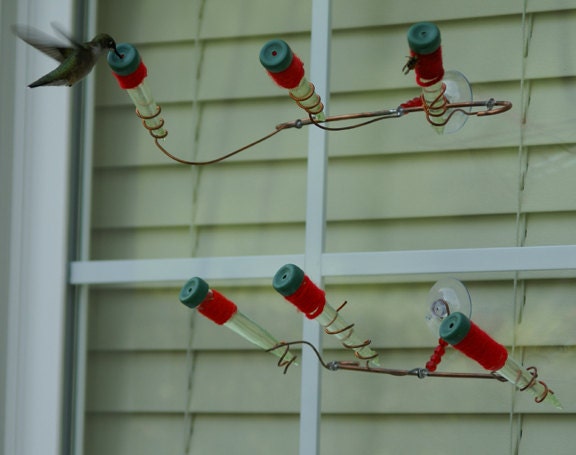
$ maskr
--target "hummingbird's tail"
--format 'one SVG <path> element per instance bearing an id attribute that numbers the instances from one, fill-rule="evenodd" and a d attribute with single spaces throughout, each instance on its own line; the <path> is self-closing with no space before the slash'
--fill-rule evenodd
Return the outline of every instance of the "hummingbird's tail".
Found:
<path id="1" fill-rule="evenodd" d="M 43 86 L 61 86 L 66 85 L 70 86 L 67 79 L 59 78 L 54 74 L 55 70 L 45 75 L 28 85 L 28 87 L 33 88 Z"/>

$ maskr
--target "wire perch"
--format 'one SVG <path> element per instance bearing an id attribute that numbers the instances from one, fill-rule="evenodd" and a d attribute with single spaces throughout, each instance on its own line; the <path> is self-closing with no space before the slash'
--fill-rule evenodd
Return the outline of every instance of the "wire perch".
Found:
<path id="1" fill-rule="evenodd" d="M 192 161 L 181 158 L 169 152 L 159 141 L 167 137 L 168 132 L 164 127 L 165 121 L 160 117 L 161 108 L 155 101 L 146 82 L 147 70 L 136 48 L 128 43 L 121 43 L 117 46 L 121 56 L 112 53 L 108 53 L 108 62 L 120 87 L 128 93 L 136 108 L 136 113 L 149 133 L 154 139 L 155 144 L 159 150 L 171 159 L 185 165 L 205 165 L 218 163 L 269 139 L 282 131 L 292 128 L 299 129 L 310 124 L 328 131 L 343 131 L 361 127 L 389 118 L 399 118 L 409 113 L 425 111 L 428 122 L 438 126 L 437 109 L 432 110 L 429 105 L 423 97 L 411 100 L 394 109 L 340 115 L 325 117 L 321 100 L 315 91 L 314 85 L 307 80 L 303 72 L 302 62 L 293 54 L 286 43 L 276 40 L 271 47 L 266 47 L 271 53 L 272 63 L 281 57 L 289 64 L 296 63 L 295 70 L 268 64 L 264 66 L 273 70 L 271 74 L 280 85 L 290 89 L 290 95 L 308 114 L 308 118 L 278 124 L 273 131 L 244 146 L 211 160 L 201 161 Z M 449 115 L 441 122 L 447 123 L 456 111 L 468 115 L 482 116 L 495 115 L 508 111 L 513 105 L 508 101 L 496 101 L 492 99 L 486 101 L 458 103 L 449 103 L 444 95 L 445 85 L 438 98 L 442 97 L 442 115 L 450 110 Z M 368 119 L 359 123 L 342 127 L 329 127 L 326 123 L 360 119 Z M 473 112 L 471 108 L 484 108 Z M 290 80 L 286 80 L 286 70 L 288 74 Z M 279 43 L 282 44 L 279 48 L 275 45 Z"/>
<path id="2" fill-rule="evenodd" d="M 509 382 L 509 380 L 496 372 L 484 373 L 437 372 L 428 370 L 427 368 L 418 367 L 410 369 L 395 369 L 369 366 L 371 365 L 367 360 L 363 366 L 357 361 L 336 361 L 326 362 L 317 348 L 312 343 L 302 340 L 290 342 L 282 342 L 267 351 L 270 352 L 284 347 L 288 353 L 289 348 L 294 345 L 306 345 L 313 351 L 322 367 L 330 371 L 344 370 L 371 373 L 384 374 L 398 377 L 413 376 L 422 379 L 429 377 L 442 378 L 467 379 L 488 379 L 497 380 L 500 382 Z M 532 377 L 525 386 L 519 388 L 518 390 L 522 392 L 530 389 L 536 382 L 540 382 L 544 388 L 542 395 L 535 397 L 535 403 L 542 403 L 547 397 L 555 395 L 543 381 L 537 381 L 538 373 L 536 366 L 526 367 Z M 292 361 L 283 369 L 285 374 Z M 277 365 L 283 366 L 281 358 Z M 521 379 L 518 376 L 517 382 Z"/>
<path id="3" fill-rule="evenodd" d="M 408 376 L 414 376 L 422 379 L 427 377 L 450 378 L 461 378 L 491 379 L 495 379 L 501 382 L 508 382 L 505 378 L 497 374 L 491 373 L 467 373 L 445 372 L 431 372 L 424 368 L 418 367 L 410 369 L 396 369 L 377 367 L 371 367 L 368 361 L 363 365 L 357 361 L 336 361 L 326 362 L 317 348 L 310 342 L 299 340 L 300 341 L 282 342 L 267 351 L 269 352 L 283 348 L 288 348 L 294 345 L 306 345 L 313 351 L 322 367 L 330 371 L 347 370 L 390 375 L 399 377 Z"/>
<path id="4" fill-rule="evenodd" d="M 277 124 L 274 131 L 244 146 L 211 160 L 201 161 L 191 161 L 176 156 L 171 153 L 160 143 L 160 139 L 166 138 L 168 132 L 163 130 L 162 134 L 157 134 L 156 130 L 162 129 L 165 122 L 161 121 L 155 126 L 150 126 L 144 121 L 153 119 L 161 114 L 160 105 L 153 116 L 142 116 L 137 109 L 136 114 L 143 120 L 143 124 L 153 138 L 158 149 L 168 157 L 182 164 L 199 166 L 213 164 L 223 161 L 271 138 L 282 131 L 293 128 L 300 129 L 305 126 L 313 125 L 319 128 L 329 131 L 341 131 L 350 130 L 361 127 L 390 118 L 399 118 L 407 114 L 417 112 L 425 112 L 429 122 L 435 125 L 445 125 L 457 111 L 466 115 L 482 117 L 500 114 L 511 109 L 513 104 L 509 101 L 496 100 L 492 98 L 486 101 L 477 101 L 457 103 L 446 103 L 443 108 L 450 112 L 446 119 L 441 122 L 433 120 L 426 103 L 411 100 L 395 109 L 391 109 L 331 116 L 327 117 L 321 122 L 311 114 L 306 118 Z M 342 127 L 333 127 L 325 126 L 324 123 L 356 120 L 360 119 L 371 119 L 359 123 Z M 479 110 L 466 110 L 474 108 L 484 108 Z"/>
<path id="5" fill-rule="evenodd" d="M 238 149 L 212 160 L 204 161 L 191 161 L 180 158 L 168 152 L 164 146 L 160 144 L 160 139 L 167 138 L 168 133 L 165 129 L 162 134 L 157 134 L 155 131 L 163 127 L 164 123 L 163 119 L 160 119 L 159 126 L 155 127 L 150 127 L 145 121 L 159 116 L 161 112 L 161 108 L 159 105 L 155 114 L 151 116 L 143 116 L 136 108 L 136 115 L 143 120 L 143 125 L 154 139 L 155 144 L 160 151 L 170 158 L 182 164 L 191 165 L 207 165 L 219 162 L 231 157 L 256 145 L 270 138 L 280 132 L 283 128 L 276 127 L 274 131 Z"/>

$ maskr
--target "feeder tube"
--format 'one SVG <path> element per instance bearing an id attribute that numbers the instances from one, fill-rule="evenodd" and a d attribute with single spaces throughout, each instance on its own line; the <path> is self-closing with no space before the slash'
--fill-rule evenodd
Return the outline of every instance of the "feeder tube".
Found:
<path id="1" fill-rule="evenodd" d="M 547 401 L 558 409 L 562 409 L 560 402 L 553 392 L 542 382 L 537 380 L 529 371 L 508 355 L 506 348 L 494 340 L 462 313 L 454 312 L 444 319 L 439 330 L 441 338 L 469 357 L 475 360 L 486 369 L 492 371 L 505 378 L 521 390 L 529 390 L 536 398 L 536 402 Z"/>
<path id="2" fill-rule="evenodd" d="M 325 329 L 326 333 L 331 334 L 340 340 L 345 347 L 354 350 L 358 358 L 368 360 L 374 364 L 379 366 L 378 354 L 367 345 L 366 340 L 357 336 L 354 329 L 354 325 L 347 322 L 326 300 L 324 291 L 318 288 L 300 268 L 293 264 L 287 264 L 279 269 L 273 280 L 273 287 L 291 303 L 295 305 L 307 318 L 315 320 Z"/>
<path id="3" fill-rule="evenodd" d="M 162 138 L 166 136 L 167 132 L 163 127 L 163 122 L 162 118 L 158 116 L 160 109 L 153 97 L 150 89 L 146 81 L 147 69 L 143 62 L 136 48 L 132 45 L 128 43 L 121 43 L 117 45 L 118 53 L 123 57 L 121 58 L 113 52 L 109 52 L 107 57 L 108 63 L 120 87 L 127 92 L 136 108 L 146 127 L 155 138 Z"/>
<path id="4" fill-rule="evenodd" d="M 446 120 L 446 110 L 444 106 L 446 101 L 443 93 L 444 89 L 442 79 L 444 71 L 442 65 L 441 48 L 441 38 L 440 31 L 435 24 L 428 22 L 421 22 L 411 26 L 407 33 L 408 43 L 411 51 L 420 62 L 417 61 L 415 69 L 417 76 L 417 83 L 421 86 L 423 99 L 428 107 L 431 118 L 441 123 Z M 425 74 L 434 78 L 427 79 L 419 76 L 419 70 L 423 60 L 430 62 L 430 59 L 435 59 L 431 62 L 436 71 L 432 74 Z M 438 134 L 442 134 L 444 130 L 444 125 L 440 126 L 432 125 Z M 440 81 L 430 84 L 430 83 L 438 78 Z"/>
<path id="5" fill-rule="evenodd" d="M 190 308 L 198 310 L 201 314 L 219 325 L 222 325 L 233 331 L 255 345 L 265 350 L 269 350 L 281 343 L 267 331 L 246 316 L 238 310 L 236 305 L 217 291 L 210 289 L 207 283 L 200 278 L 194 277 L 184 284 L 181 290 L 179 298 L 182 303 Z M 282 349 L 275 349 L 270 352 L 278 357 L 282 357 L 286 353 L 284 359 L 287 363 L 296 358 L 291 352 L 287 352 Z"/>

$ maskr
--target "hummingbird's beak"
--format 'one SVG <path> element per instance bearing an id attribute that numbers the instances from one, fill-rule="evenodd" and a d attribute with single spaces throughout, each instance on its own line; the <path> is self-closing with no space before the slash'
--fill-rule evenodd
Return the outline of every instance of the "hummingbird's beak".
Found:
<path id="1" fill-rule="evenodd" d="M 119 53 L 116 47 L 114 47 L 113 50 L 116 55 L 121 59 L 123 58 L 123 55 Z"/>

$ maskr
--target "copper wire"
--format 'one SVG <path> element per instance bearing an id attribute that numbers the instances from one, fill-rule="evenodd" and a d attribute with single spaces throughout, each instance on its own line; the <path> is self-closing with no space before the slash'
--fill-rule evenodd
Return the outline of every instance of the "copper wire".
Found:
<path id="1" fill-rule="evenodd" d="M 152 137 L 156 139 L 160 139 L 164 138 L 169 134 L 165 129 L 163 133 L 157 134 L 156 131 L 164 127 L 164 119 L 160 118 L 159 121 L 159 125 L 153 126 L 149 126 L 146 122 L 146 120 L 151 120 L 159 116 L 161 112 L 161 108 L 158 104 L 156 107 L 156 112 L 150 116 L 146 116 L 140 113 L 138 109 L 136 109 L 136 114 L 142 121 L 143 126 L 148 130 Z"/>
<path id="2" fill-rule="evenodd" d="M 550 394 L 554 394 L 554 393 L 547 385 L 544 381 L 539 381 L 540 384 L 544 387 L 544 391 L 540 397 L 535 397 L 534 400 L 536 403 L 540 403 L 545 400 L 549 393 Z"/>
<path id="3" fill-rule="evenodd" d="M 315 88 L 314 84 L 308 81 L 308 86 L 309 90 L 305 96 L 301 97 L 296 97 L 290 90 L 289 95 L 297 104 L 301 108 L 311 115 L 320 113 L 324 108 L 321 98 L 317 95 L 318 100 L 315 104 L 308 106 L 304 105 L 303 102 L 308 100 L 315 95 Z"/>
<path id="4" fill-rule="evenodd" d="M 374 123 L 385 119 L 394 117 L 398 117 L 402 114 L 398 115 L 391 116 L 387 115 L 383 115 L 364 122 L 348 126 L 342 127 L 328 127 L 323 125 L 319 122 L 311 115 L 309 116 L 310 120 L 308 124 L 312 124 L 317 127 L 324 130 L 329 131 L 344 131 L 354 129 Z M 329 121 L 340 120 L 345 120 L 345 118 L 339 119 L 329 117 L 325 119 L 325 122 Z"/>
<path id="5" fill-rule="evenodd" d="M 361 360 L 370 360 L 378 357 L 377 352 L 369 356 L 365 356 L 359 353 L 356 349 L 361 349 L 371 344 L 371 340 L 367 339 L 359 344 L 353 345 L 344 342 L 345 340 L 351 337 L 354 331 L 355 323 L 350 324 L 341 329 L 334 330 L 330 330 L 329 327 L 338 319 L 339 313 L 345 306 L 349 302 L 345 301 L 336 309 L 336 314 L 332 320 L 324 326 L 324 330 L 326 334 L 331 335 L 337 335 L 349 331 L 348 335 L 340 342 L 344 347 L 348 349 L 354 350 L 355 357 Z"/>
<path id="6" fill-rule="evenodd" d="M 180 163 L 188 165 L 197 165 L 199 166 L 213 164 L 220 162 L 229 158 L 258 144 L 270 138 L 283 130 L 281 129 L 276 129 L 271 133 L 261 138 L 246 145 L 227 154 L 221 156 L 212 160 L 204 161 L 189 161 L 175 156 L 170 153 L 159 143 L 158 139 L 155 139 L 155 143 L 159 150 L 163 152 L 167 156 L 172 159 Z"/>
<path id="7" fill-rule="evenodd" d="M 286 374 L 289 367 L 295 362 L 297 357 L 293 355 L 290 360 L 286 360 L 286 357 L 291 353 L 289 344 L 282 342 L 272 348 L 267 350 L 267 353 L 277 349 L 285 348 L 284 352 L 281 355 L 277 363 L 278 367 L 283 368 L 283 374 Z"/>
<path id="8" fill-rule="evenodd" d="M 530 373 L 532 377 L 530 381 L 523 387 L 518 389 L 521 391 L 524 391 L 530 388 L 537 382 L 538 382 L 544 387 L 544 391 L 541 395 L 534 398 L 535 403 L 540 403 L 545 400 L 548 394 L 555 394 L 548 386 L 545 382 L 541 380 L 537 381 L 538 376 L 538 372 L 536 366 L 532 366 L 525 369 Z M 520 372 L 517 379 L 518 382 L 520 376 Z"/>
<path id="9" fill-rule="evenodd" d="M 323 368 L 331 371 L 344 370 L 383 374 L 401 377 L 406 376 L 415 376 L 422 379 L 428 377 L 469 379 L 473 378 L 478 379 L 494 379 L 503 382 L 508 382 L 505 378 L 495 373 L 468 373 L 446 372 L 430 372 L 424 368 L 402 369 L 396 369 L 376 367 L 371 366 L 368 361 L 363 365 L 358 362 L 336 361 L 326 362 L 317 348 L 311 343 L 300 339 L 299 341 L 285 342 L 280 343 L 269 351 L 281 348 L 285 346 L 300 345 L 305 345 L 312 349 Z"/>
<path id="10" fill-rule="evenodd" d="M 533 386 L 535 383 L 537 379 L 538 375 L 537 370 L 534 366 L 526 368 L 526 369 L 531 375 L 532 377 L 530 381 L 523 387 L 518 390 L 523 391 Z M 522 374 L 523 373 L 519 372 L 517 377 L 516 382 L 518 382 Z"/>
<path id="11" fill-rule="evenodd" d="M 285 123 L 278 125 L 279 126 L 290 128 L 300 128 L 303 126 L 311 124 L 327 131 L 341 131 L 353 129 L 390 118 L 398 118 L 406 114 L 416 112 L 424 112 L 429 123 L 434 126 L 442 126 L 446 125 L 453 115 L 458 112 L 470 116 L 478 116 L 480 117 L 499 114 L 507 111 L 512 108 L 512 103 L 508 101 L 490 99 L 486 101 L 478 101 L 455 103 L 450 103 L 446 100 L 441 107 L 443 112 L 438 114 L 430 112 L 430 106 L 426 103 L 421 94 L 421 105 L 417 106 L 401 106 L 396 109 L 392 109 L 379 111 L 340 115 L 327 117 L 324 122 L 320 122 L 310 115 L 308 119 Z M 349 126 L 341 127 L 331 127 L 325 126 L 321 123 L 336 121 L 351 120 L 374 117 L 370 120 Z M 436 121 L 431 118 L 436 117 L 440 117 L 446 113 L 449 110 L 448 116 L 441 122 Z M 466 110 L 466 108 L 475 108 L 478 107 L 485 107 L 486 109 L 478 111 Z M 430 104 L 432 105 L 439 100 L 439 96 Z"/>
<path id="12" fill-rule="evenodd" d="M 363 366 L 360 362 L 340 361 L 336 361 L 326 362 L 320 352 L 312 343 L 302 340 L 288 342 L 282 342 L 267 351 L 268 352 L 283 348 L 286 349 L 278 362 L 278 366 L 284 367 L 284 374 L 286 374 L 288 367 L 295 361 L 295 357 L 288 362 L 282 362 L 286 356 L 290 347 L 294 345 L 306 345 L 313 351 L 322 367 L 330 371 L 344 370 L 361 372 L 382 374 L 400 377 L 413 376 L 423 379 L 428 377 L 437 378 L 470 379 L 484 379 L 497 380 L 500 382 L 509 382 L 506 378 L 495 372 L 487 373 L 434 372 L 429 371 L 425 368 L 418 367 L 410 369 L 397 369 L 377 367 L 372 366 L 368 360 Z M 544 391 L 541 395 L 534 398 L 535 403 L 540 403 L 544 401 L 549 394 L 555 394 L 544 381 L 537 381 L 544 387 Z M 538 375 L 536 367 L 528 367 L 527 369 L 533 376 L 532 380 L 525 386 L 518 390 L 525 391 L 534 385 L 537 380 Z"/>
<path id="13" fill-rule="evenodd" d="M 158 129 L 162 128 L 164 124 L 164 120 L 160 118 L 160 124 L 156 126 L 149 126 L 146 122 L 146 120 L 150 120 L 155 118 L 161 114 L 161 107 L 157 105 L 156 113 L 150 116 L 145 116 L 136 109 L 136 115 L 142 119 L 142 124 L 149 132 L 154 139 L 156 147 L 170 158 L 182 164 L 193 165 L 204 165 L 213 164 L 224 160 L 264 141 L 275 135 L 283 129 L 282 127 L 278 127 L 271 133 L 263 137 L 229 153 L 212 160 L 204 161 L 189 161 L 175 156 L 170 153 L 160 144 L 159 140 L 164 138 L 169 134 L 166 130 L 160 135 L 155 133 Z"/>
<path id="14" fill-rule="evenodd" d="M 454 112 L 451 112 L 446 119 L 440 122 L 435 122 L 430 118 L 440 118 L 444 116 L 448 109 L 447 107 L 448 101 L 446 97 L 444 96 L 446 91 L 446 84 L 442 83 L 440 92 L 436 98 L 429 104 L 427 102 L 423 94 L 420 95 L 421 103 L 425 113 L 427 121 L 434 126 L 444 126 L 449 121 L 452 116 Z"/>
<path id="15" fill-rule="evenodd" d="M 165 130 L 159 135 L 157 131 L 164 127 L 164 119 L 159 119 L 159 125 L 149 126 L 145 120 L 151 120 L 159 116 L 162 108 L 158 105 L 155 114 L 148 116 L 143 115 L 136 108 L 136 115 L 142 119 L 143 125 L 154 139 L 156 147 L 169 158 L 182 164 L 199 166 L 217 163 L 227 159 L 256 145 L 269 139 L 283 130 L 294 128 L 300 129 L 304 126 L 312 125 L 328 131 L 343 131 L 357 128 L 390 118 L 398 118 L 409 113 L 425 111 L 429 122 L 436 126 L 441 126 L 447 123 L 455 112 L 461 112 L 467 115 L 486 116 L 499 114 L 507 111 L 512 108 L 512 103 L 508 101 L 497 101 L 491 99 L 487 101 L 482 101 L 458 103 L 448 103 L 444 106 L 451 112 L 443 123 L 435 123 L 430 120 L 431 116 L 425 102 L 420 106 L 400 107 L 393 109 L 338 115 L 326 117 L 322 122 L 318 121 L 310 111 L 317 105 L 308 108 L 301 106 L 310 113 L 308 118 L 278 124 L 272 132 L 240 148 L 211 160 L 203 161 L 192 161 L 177 157 L 169 152 L 161 145 L 160 140 L 166 138 L 169 133 Z M 349 120 L 365 119 L 365 118 L 371 119 L 356 124 L 342 127 L 327 127 L 324 123 Z M 464 109 L 475 107 L 483 107 L 486 109 L 479 111 L 468 111 Z"/>

